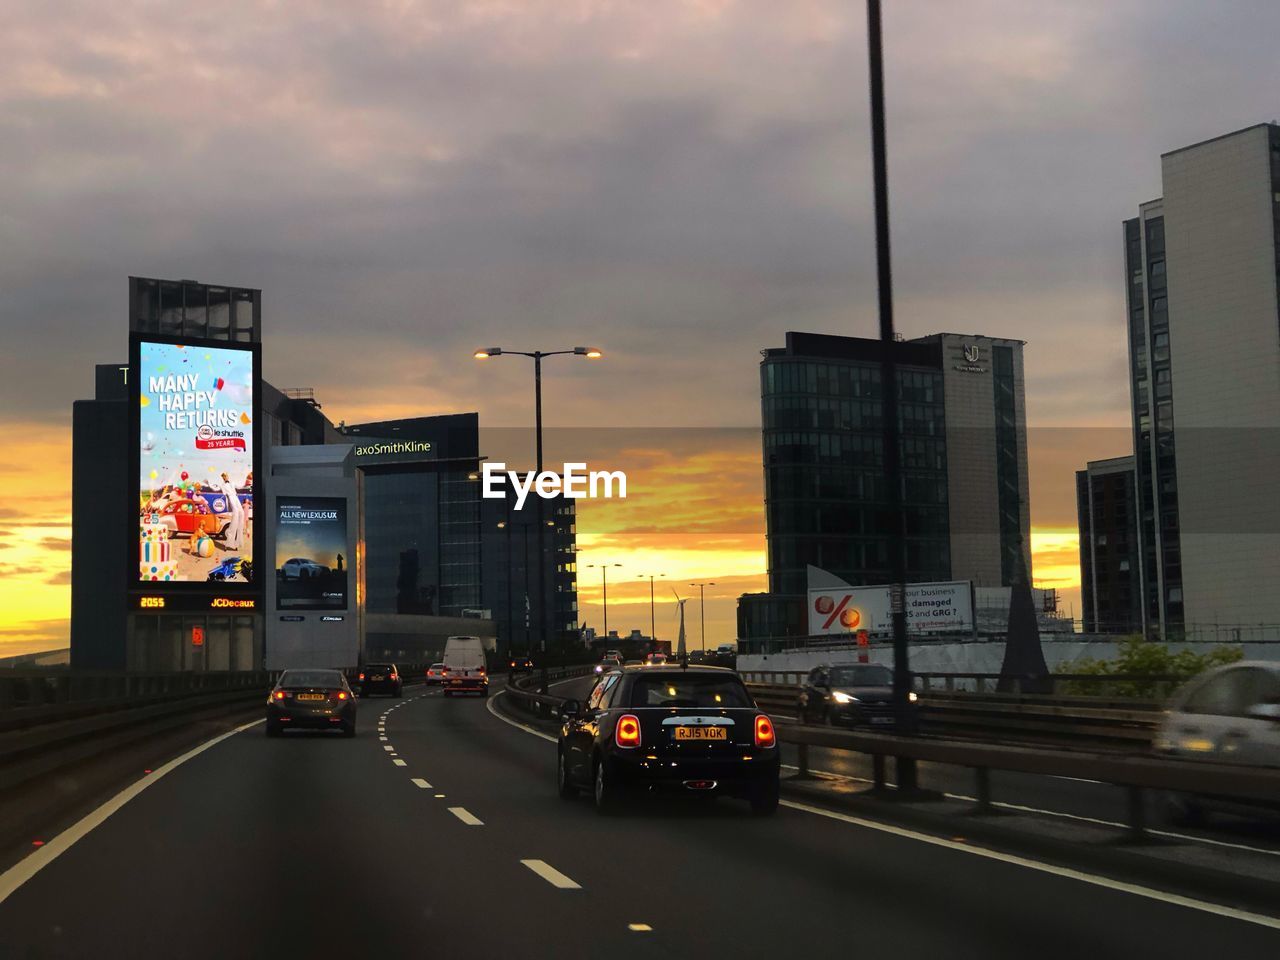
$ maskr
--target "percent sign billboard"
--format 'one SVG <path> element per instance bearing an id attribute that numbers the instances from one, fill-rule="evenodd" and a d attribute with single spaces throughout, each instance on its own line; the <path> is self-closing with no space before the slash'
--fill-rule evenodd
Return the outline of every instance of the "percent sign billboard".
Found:
<path id="1" fill-rule="evenodd" d="M 892 588 L 889 584 L 876 586 L 811 588 L 808 592 L 808 626 L 810 636 L 854 633 L 865 630 L 870 634 L 888 634 L 892 628 Z M 906 584 L 905 605 L 908 634 L 919 635 L 946 632 L 972 632 L 974 628 L 972 586 L 970 581 Z"/>

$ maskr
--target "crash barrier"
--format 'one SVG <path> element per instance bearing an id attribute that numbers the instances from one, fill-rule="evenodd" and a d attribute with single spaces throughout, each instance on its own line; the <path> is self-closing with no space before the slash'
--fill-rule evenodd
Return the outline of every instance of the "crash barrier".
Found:
<path id="1" fill-rule="evenodd" d="M 1051 674 L 1037 678 L 1009 677 L 996 673 L 912 672 L 913 686 L 918 692 L 939 691 L 947 692 L 1031 694 L 1053 696 L 1104 697 L 1136 704 L 1161 702 L 1187 680 L 1186 676 L 1169 674 L 1113 675 Z M 744 681 L 783 686 L 787 685 L 798 686 L 804 682 L 811 670 L 795 671 L 739 671 Z M 1148 695 L 1141 697 L 1116 697 L 1113 691 L 1117 688 L 1132 687 L 1149 691 Z M 1002 682 L 1008 689 L 999 689 Z"/>
<path id="2" fill-rule="evenodd" d="M 1115 750 L 1148 750 L 1161 716 L 1157 704 L 1128 706 L 1105 703 L 1097 706 L 1091 698 L 1056 698 L 1010 695 L 945 694 L 940 692 L 921 694 L 915 709 L 921 734 L 993 742 L 1019 743 Z M 798 687 L 750 683 L 746 684 L 761 707 L 787 717 L 797 716 Z"/>
<path id="3" fill-rule="evenodd" d="M 537 692 L 541 679 L 539 671 L 510 680 L 504 692 L 514 707 L 532 718 L 547 723 L 557 723 L 560 716 L 559 708 L 566 698 Z M 551 683 L 592 674 L 594 667 L 589 664 L 562 668 L 555 668 L 547 670 L 547 679 Z"/>
<path id="4" fill-rule="evenodd" d="M 948 764 L 972 769 L 975 779 L 975 806 L 980 813 L 992 811 L 991 770 L 1048 776 L 1084 779 L 1113 785 L 1126 791 L 1129 834 L 1140 838 L 1147 830 L 1145 792 L 1151 790 L 1178 794 L 1227 798 L 1239 802 L 1274 805 L 1280 797 L 1280 769 L 1155 756 L 1131 756 L 915 737 L 849 732 L 822 727 L 781 724 L 778 728 L 781 741 L 799 746 L 799 777 L 810 777 L 808 747 L 816 747 L 869 754 L 873 760 L 873 790 L 887 792 L 886 758 Z"/>
<path id="5" fill-rule="evenodd" d="M 1280 796 L 1280 769 L 1155 756 L 1123 755 L 1025 745 L 981 743 L 960 740 L 851 732 L 833 728 L 807 726 L 783 721 L 777 724 L 779 741 L 798 747 L 797 781 L 813 778 L 808 751 L 812 747 L 866 754 L 872 758 L 873 790 L 886 794 L 893 791 L 888 782 L 886 759 L 947 764 L 972 769 L 975 780 L 975 812 L 992 813 L 993 801 L 990 772 L 994 770 L 1055 777 L 1080 778 L 1122 788 L 1127 798 L 1127 829 L 1138 840 L 1146 835 L 1146 790 L 1228 798 L 1238 802 L 1275 804 Z M 523 709 L 549 722 L 559 717 L 565 698 L 509 687 L 508 694 Z"/>

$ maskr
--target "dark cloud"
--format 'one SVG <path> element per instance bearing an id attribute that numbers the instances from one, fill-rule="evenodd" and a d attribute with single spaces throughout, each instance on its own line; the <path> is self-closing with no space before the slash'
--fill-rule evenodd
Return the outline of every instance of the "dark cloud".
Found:
<path id="1" fill-rule="evenodd" d="M 466 359 L 480 341 L 550 347 L 594 341 L 609 349 L 604 365 L 558 364 L 548 379 L 548 418 L 562 422 L 629 423 L 636 408 L 657 421 L 753 425 L 758 419 L 757 352 L 794 328 L 873 335 L 876 302 L 870 216 L 863 21 L 859 7 L 834 1 L 580 5 L 552 1 L 476 9 L 445 1 L 369 9 L 241 3 L 155 15 L 132 3 L 30 9 L 0 43 L 0 240 L 0 329 L 17 348 L 0 358 L 5 418 L 64 424 L 71 400 L 92 393 L 92 366 L 125 354 L 125 275 L 192 276 L 265 288 L 267 377 L 281 385 L 314 385 L 334 418 L 479 407 L 486 423 L 528 419 L 528 370 L 514 361 L 479 368 Z M 1045 422 L 1122 422 L 1126 405 L 1118 224 L 1159 190 L 1159 152 L 1272 116 L 1280 6 L 1252 3 L 903 0 L 886 13 L 896 297 L 901 328 L 910 335 L 955 328 L 1028 340 L 1029 406 Z"/>
<path id="2" fill-rule="evenodd" d="M 71 582 L 71 571 L 69 570 L 60 571 L 53 574 L 46 578 L 45 583 L 52 585 L 69 585 Z"/>

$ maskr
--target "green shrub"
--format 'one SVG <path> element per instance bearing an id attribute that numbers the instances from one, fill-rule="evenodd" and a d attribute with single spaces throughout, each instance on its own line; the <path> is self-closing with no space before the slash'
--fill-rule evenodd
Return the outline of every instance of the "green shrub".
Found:
<path id="1" fill-rule="evenodd" d="M 1061 665 L 1055 673 L 1094 676 L 1121 676 L 1137 678 L 1110 682 L 1088 681 L 1066 681 L 1059 684 L 1059 691 L 1065 694 L 1154 699 L 1167 697 L 1175 688 L 1203 671 L 1242 659 L 1244 651 L 1238 646 L 1221 646 L 1204 653 L 1185 650 L 1173 653 L 1164 644 L 1146 640 L 1142 635 L 1133 635 L 1122 640 L 1115 658 L 1107 660 L 1084 657 Z M 1173 677 L 1168 680 L 1159 677 Z"/>

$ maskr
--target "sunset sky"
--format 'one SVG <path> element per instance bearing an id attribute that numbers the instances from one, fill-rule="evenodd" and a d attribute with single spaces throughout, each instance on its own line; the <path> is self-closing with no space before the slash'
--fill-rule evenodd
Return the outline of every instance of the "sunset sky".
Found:
<path id="1" fill-rule="evenodd" d="M 652 438 L 617 443 L 618 467 L 644 479 L 626 502 L 584 504 L 579 525 L 582 563 L 622 563 L 610 588 L 610 627 L 648 627 L 648 572 L 677 585 L 708 579 L 707 641 L 731 637 L 735 596 L 764 586 L 757 351 L 783 344 L 786 330 L 873 336 L 876 328 L 863 4 L 836 1 L 474 0 L 186 5 L 72 0 L 11 9 L 0 38 L 0 322 L 7 347 L 1 356 L 0 655 L 67 644 L 71 402 L 93 395 L 93 365 L 126 358 L 126 276 L 134 274 L 263 288 L 265 377 L 279 387 L 313 386 L 330 418 L 349 422 L 479 409 L 483 427 L 525 427 L 532 418 L 531 375 L 525 360 L 471 361 L 475 346 L 551 349 L 589 343 L 607 351 L 599 363 L 560 358 L 547 364 L 546 418 L 557 429 L 656 429 Z M 1078 608 L 1073 470 L 1129 449 L 1120 222 L 1159 191 L 1159 153 L 1276 116 L 1280 5 L 1190 0 L 892 0 L 885 13 L 891 202 L 897 319 L 906 337 L 947 330 L 1025 339 L 1035 579 Z M 580 571 L 584 618 L 599 626 L 599 569 Z M 658 612 L 659 634 L 673 633 L 669 587 Z"/>

